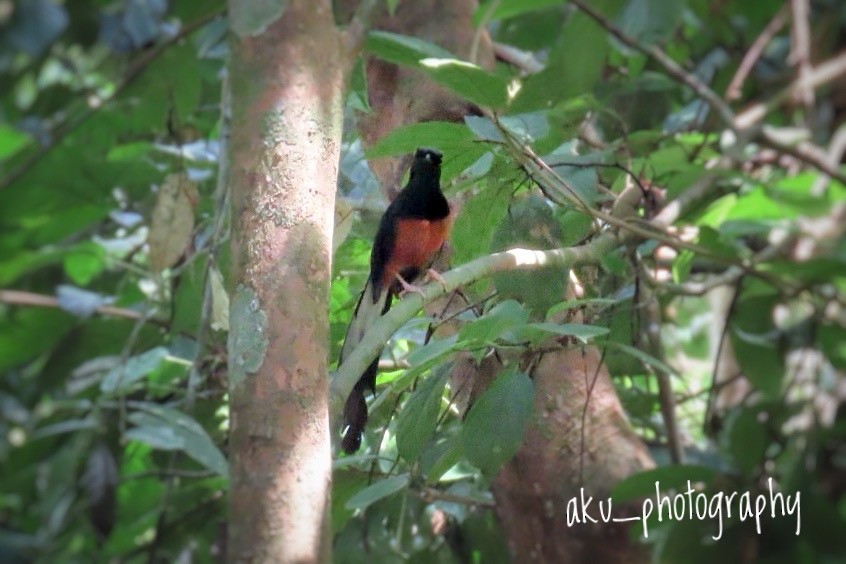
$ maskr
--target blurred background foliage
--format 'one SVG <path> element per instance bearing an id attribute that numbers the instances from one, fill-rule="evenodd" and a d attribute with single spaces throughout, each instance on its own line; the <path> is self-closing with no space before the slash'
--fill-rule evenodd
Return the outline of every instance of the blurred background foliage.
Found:
<path id="1" fill-rule="evenodd" d="M 425 57 L 450 57 L 425 42 L 374 32 L 365 46 L 371 55 L 415 67 L 474 102 L 498 107 L 506 132 L 532 148 L 590 205 L 605 206 L 624 188 L 631 170 L 656 199 L 646 216 L 707 177 L 720 186 L 719 194 L 676 224 L 700 249 L 672 252 L 651 240 L 630 255 L 610 254 L 580 303 L 563 302 L 569 273 L 560 269 L 497 276 L 466 289 L 478 306 L 461 313 L 453 336 L 429 338 L 426 317 L 409 322 L 388 345 L 362 453 L 337 460 L 331 507 L 339 561 L 505 561 L 508 553 L 494 514 L 489 478 L 517 448 L 531 414 L 532 381 L 516 369 L 501 375 L 463 419 L 452 407 L 446 369 L 459 350 L 482 357 L 495 346 L 520 347 L 553 333 L 600 346 L 633 427 L 647 443 L 660 468 L 619 485 L 619 500 L 651 494 L 656 475 L 670 488 L 694 476 L 709 491 L 759 491 L 774 477 L 784 492 L 802 491 L 801 536 L 790 518 L 765 519 L 761 536 L 750 522 L 728 521 L 722 541 L 710 541 L 714 522 L 653 522 L 648 543 L 658 561 L 838 562 L 846 555 L 846 417 L 846 344 L 843 150 L 846 80 L 841 78 L 767 109 L 764 135 L 736 139 L 717 113 L 663 68 L 562 0 L 487 0 L 476 13 L 497 44 L 520 50 L 523 65 L 501 59 L 491 73 L 468 67 L 425 67 Z M 0 562 L 113 560 L 203 562 L 223 555 L 226 523 L 226 364 L 228 227 L 226 186 L 217 178 L 228 118 L 221 110 L 227 49 L 225 3 L 181 0 L 0 0 L 0 387 Z M 368 269 L 369 245 L 385 202 L 364 158 L 406 153 L 423 144 L 445 152 L 443 187 L 462 207 L 452 238 L 453 265 L 514 246 L 542 249 L 576 245 L 597 234 L 597 222 L 542 195 L 502 142 L 502 132 L 484 117 L 468 117 L 463 124 L 428 123 L 400 129 L 365 153 L 354 129 L 355 112 L 367 111 L 366 86 L 360 72 L 351 80 L 341 166 L 330 318 L 334 360 Z M 786 5 L 780 1 L 626 0 L 593 3 L 609 21 L 645 47 L 658 46 L 737 111 L 774 96 L 800 73 Z M 842 55 L 846 43 L 846 5 L 836 0 L 813 0 L 809 4 L 810 59 L 816 64 Z M 685 464 L 671 464 L 655 372 L 670 375 Z M 660 347 L 649 349 L 641 337 L 646 291 L 661 310 Z M 705 289 L 733 263 L 747 268 L 752 264 L 767 277 L 730 275 L 721 301 Z M 729 381 L 715 384 L 716 356 L 730 344 L 737 366 Z M 728 92 L 744 58 L 761 35 L 767 38 L 735 95 Z M 578 307 L 585 317 L 583 326 L 555 325 L 555 314 Z M 830 165 L 826 176 L 804 156 L 809 144 Z M 737 395 L 719 395 L 740 381 Z"/>

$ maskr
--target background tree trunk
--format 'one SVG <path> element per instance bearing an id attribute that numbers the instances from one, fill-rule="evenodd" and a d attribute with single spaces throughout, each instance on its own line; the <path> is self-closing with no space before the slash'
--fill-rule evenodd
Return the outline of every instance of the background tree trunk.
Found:
<path id="1" fill-rule="evenodd" d="M 230 0 L 232 35 L 230 68 L 233 104 L 230 167 L 233 219 L 233 281 L 229 349 L 231 487 L 228 561 L 327 561 L 331 557 L 327 517 L 331 467 L 327 404 L 328 289 L 331 273 L 331 237 L 341 134 L 345 60 L 341 34 L 334 25 L 331 1 L 293 0 L 289 3 Z"/>

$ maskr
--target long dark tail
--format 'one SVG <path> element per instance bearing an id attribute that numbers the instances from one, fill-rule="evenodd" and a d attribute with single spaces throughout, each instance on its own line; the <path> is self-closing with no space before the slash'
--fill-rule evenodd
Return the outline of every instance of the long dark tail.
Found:
<path id="1" fill-rule="evenodd" d="M 360 447 L 362 436 L 367 420 L 367 408 L 365 400 L 365 391 L 375 392 L 375 383 L 379 360 L 378 355 L 361 376 L 355 385 L 346 402 L 344 409 L 344 419 L 343 436 L 341 444 L 344 451 L 348 454 L 356 452 Z M 341 362 L 360 343 L 368 329 L 391 307 L 391 293 L 389 288 L 383 288 L 374 294 L 371 279 L 367 283 L 360 297 L 346 334 L 340 357 Z"/>

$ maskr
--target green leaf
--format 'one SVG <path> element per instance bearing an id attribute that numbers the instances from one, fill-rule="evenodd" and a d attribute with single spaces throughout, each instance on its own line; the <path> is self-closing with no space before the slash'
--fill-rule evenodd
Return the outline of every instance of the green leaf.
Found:
<path id="1" fill-rule="evenodd" d="M 112 393 L 129 390 L 139 380 L 145 377 L 151 372 L 158 367 L 168 354 L 167 348 L 160 346 L 128 359 L 125 363 L 110 370 L 101 383 L 101 391 L 105 393 Z"/>
<path id="2" fill-rule="evenodd" d="M 132 401 L 127 404 L 134 409 L 139 410 L 153 417 L 152 419 L 143 418 L 145 427 L 161 426 L 170 429 L 173 435 L 179 438 L 184 443 L 180 448 L 189 456 L 202 465 L 224 477 L 228 476 L 228 467 L 226 459 L 200 424 L 188 415 L 175 409 L 147 402 L 138 402 Z M 157 437 L 167 442 L 170 433 L 160 432 Z M 149 437 L 149 433 L 145 436 Z"/>
<path id="3" fill-rule="evenodd" d="M 736 358 L 745 376 L 760 390 L 771 397 L 778 397 L 781 392 L 784 375 L 784 359 L 777 347 L 778 332 L 772 318 L 774 306 L 779 302 L 776 294 L 750 295 L 745 292 L 736 306 L 730 322 L 730 335 Z"/>
<path id="4" fill-rule="evenodd" d="M 438 58 L 427 58 L 420 61 L 421 67 L 427 74 L 437 82 L 449 88 L 469 101 L 485 107 L 499 108 L 505 106 L 508 99 L 507 91 L 509 82 L 507 78 L 489 72 L 474 64 L 456 59 Z"/>
<path id="5" fill-rule="evenodd" d="M 577 12 L 568 19 L 553 49 L 548 62 L 543 70 L 527 78 L 512 102 L 510 109 L 515 112 L 523 112 L 538 109 L 546 109 L 565 100 L 590 93 L 601 78 L 610 48 L 606 32 L 581 12 Z M 574 52 L 578 52 L 578 56 L 574 56 Z"/>
<path id="6" fill-rule="evenodd" d="M 514 300 L 507 300 L 496 305 L 488 312 L 481 317 L 469 323 L 462 328 L 459 334 L 459 341 L 464 342 L 492 343 L 503 334 L 525 325 L 528 320 L 529 314 L 520 303 Z"/>
<path id="7" fill-rule="evenodd" d="M 685 249 L 684 249 L 676 257 L 672 264 L 672 277 L 674 283 L 679 284 L 687 280 L 691 270 L 695 256 L 695 252 Z"/>
<path id="8" fill-rule="evenodd" d="M 332 486 L 331 499 L 332 507 L 331 511 L 332 527 L 332 531 L 340 531 L 344 526 L 354 515 L 354 510 L 346 507 L 348 500 L 357 493 L 367 487 L 368 479 L 367 475 L 357 470 L 353 470 L 334 468 L 332 475 Z"/>
<path id="9" fill-rule="evenodd" d="M 763 461 L 766 450 L 769 444 L 767 436 L 768 432 L 766 426 L 761 424 L 758 411 L 753 409 L 741 408 L 730 413 L 725 422 L 725 428 L 721 437 L 724 446 L 731 456 L 739 470 L 745 474 L 749 474 L 755 471 Z"/>
<path id="10" fill-rule="evenodd" d="M 462 449 L 467 459 L 487 476 L 492 477 L 499 468 L 516 453 L 521 444 L 526 427 L 533 411 L 534 393 L 533 384 L 529 376 L 514 369 L 507 369 L 498 375 L 492 384 L 476 401 L 471 408 L 463 424 L 461 434 Z"/>
<path id="11" fill-rule="evenodd" d="M 146 158 L 153 151 L 153 147 L 152 143 L 139 141 L 115 146 L 107 152 L 106 161 L 113 161 L 117 162 L 138 160 Z"/>
<path id="12" fill-rule="evenodd" d="M 421 384 L 412 394 L 400 413 L 397 422 L 397 448 L 400 455 L 411 464 L 416 461 L 425 445 L 430 441 L 435 432 L 443 393 L 449 372 L 445 370 L 439 370 L 423 380 Z"/>
<path id="13" fill-rule="evenodd" d="M 0 160 L 4 159 L 9 156 L 14 154 L 30 142 L 30 136 L 6 124 L 0 124 Z"/>
<path id="14" fill-rule="evenodd" d="M 374 158 L 392 156 L 413 153 L 417 148 L 422 146 L 435 148 L 446 154 L 456 152 L 475 143 L 475 139 L 473 134 L 465 125 L 447 122 L 430 121 L 408 125 L 396 129 L 367 149 L 365 153 L 368 158 Z"/>
<path id="15" fill-rule="evenodd" d="M 640 472 L 623 479 L 612 488 L 612 497 L 615 502 L 623 502 L 656 495 L 656 481 L 660 484 L 660 493 L 670 489 L 675 489 L 681 491 L 686 491 L 688 480 L 693 484 L 699 482 L 710 483 L 716 474 L 715 469 L 699 465 L 676 465 L 656 468 Z"/>
<path id="16" fill-rule="evenodd" d="M 106 253 L 103 247 L 91 241 L 81 243 L 68 252 L 63 259 L 63 264 L 66 274 L 77 284 L 81 286 L 85 286 L 105 268 Z"/>
<path id="17" fill-rule="evenodd" d="M 680 23 L 687 3 L 683 0 L 629 0 L 626 6 L 616 23 L 625 33 L 636 39 L 639 43 L 649 46 L 668 38 Z M 628 53 L 629 49 L 625 48 L 624 52 Z"/>
<path id="18" fill-rule="evenodd" d="M 97 419 L 91 416 L 80 419 L 76 419 L 68 420 L 38 428 L 31 436 L 32 440 L 72 432 L 98 429 L 100 425 Z"/>
<path id="19" fill-rule="evenodd" d="M 502 2 L 495 0 L 489 0 L 479 5 L 473 15 L 473 23 L 477 26 L 482 22 L 483 18 L 487 17 L 491 20 L 506 20 L 529 12 L 546 9 L 563 3 L 563 0 L 523 0 L 517 1 L 513 0 Z M 488 17 L 490 8 L 492 4 L 496 4 L 493 10 Z"/>
<path id="20" fill-rule="evenodd" d="M 456 346 L 457 339 L 454 335 L 443 339 L 431 339 L 426 345 L 414 349 L 407 357 L 408 362 L 414 367 L 423 366 L 439 360 L 450 354 Z"/>
<path id="21" fill-rule="evenodd" d="M 675 369 L 664 362 L 645 352 L 639 349 L 626 344 L 614 341 L 609 341 L 608 346 L 622 351 L 636 358 L 642 362 L 665 374 L 675 376 L 680 376 L 680 373 Z"/>
<path id="22" fill-rule="evenodd" d="M 823 324 L 818 327 L 817 332 L 817 338 L 820 348 L 833 366 L 841 370 L 846 369 L 846 328 L 832 324 Z"/>
<path id="23" fill-rule="evenodd" d="M 571 336 L 586 344 L 592 339 L 599 336 L 609 334 L 609 328 L 592 325 L 565 323 L 541 322 L 543 323 L 532 323 L 525 326 L 525 331 L 530 332 L 536 331 L 544 335 L 542 338 L 550 334 L 565 336 Z M 520 330 L 519 335 L 525 335 L 524 331 Z"/>
<path id="24" fill-rule="evenodd" d="M 426 475 L 427 482 L 434 483 L 440 480 L 442 476 L 458 463 L 461 459 L 463 453 L 461 449 L 462 443 L 460 433 L 455 433 L 433 445 L 431 449 L 427 449 L 424 455 L 421 459 L 421 466 Z"/>
<path id="25" fill-rule="evenodd" d="M 489 253 L 493 233 L 504 219 L 508 210 L 509 197 L 513 189 L 509 184 L 493 185 L 488 176 L 488 182 L 484 184 L 478 193 L 465 203 L 455 220 L 452 231 L 452 240 L 461 243 L 454 245 L 454 254 L 453 259 L 458 265 Z"/>
<path id="26" fill-rule="evenodd" d="M 372 31 L 368 34 L 364 47 L 366 51 L 388 62 L 406 65 L 417 65 L 419 61 L 425 58 L 454 58 L 453 54 L 432 43 L 417 38 L 384 31 Z"/>
<path id="27" fill-rule="evenodd" d="M 404 489 L 408 486 L 411 477 L 407 473 L 381 480 L 360 491 L 349 499 L 344 506 L 348 509 L 364 509 L 375 502 L 394 494 Z"/>
<path id="28" fill-rule="evenodd" d="M 128 415 L 128 420 L 136 426 L 126 431 L 125 438 L 129 440 L 136 440 L 144 443 L 157 450 L 180 450 L 184 448 L 185 442 L 183 438 L 177 434 L 173 427 L 166 425 L 160 418 L 141 412 L 134 412 Z"/>
<path id="29" fill-rule="evenodd" d="M 433 44 L 417 38 L 381 31 L 376 31 L 369 34 L 365 44 L 366 50 L 386 61 L 418 68 L 425 72 L 435 81 L 451 89 L 468 100 L 483 106 L 502 107 L 507 101 L 508 80 L 504 77 L 493 74 L 472 63 L 456 59 L 453 54 Z"/>

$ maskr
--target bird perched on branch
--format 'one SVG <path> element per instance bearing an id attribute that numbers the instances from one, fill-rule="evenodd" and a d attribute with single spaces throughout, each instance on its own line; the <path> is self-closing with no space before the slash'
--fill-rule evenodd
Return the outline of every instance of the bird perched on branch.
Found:
<path id="1" fill-rule="evenodd" d="M 393 295 L 406 291 L 421 291 L 411 284 L 431 263 L 447 239 L 451 225 L 450 205 L 440 189 L 441 154 L 435 150 L 421 148 L 416 151 L 411 167 L 408 183 L 386 210 L 381 219 L 371 253 L 370 274 L 350 323 L 341 352 L 341 360 L 348 355 L 362 339 L 368 328 L 389 309 Z M 364 397 L 366 389 L 374 393 L 378 356 L 359 378 L 345 404 L 342 449 L 349 454 L 358 450 L 367 418 L 367 408 Z M 438 278 L 437 274 L 429 270 L 434 277 Z"/>

